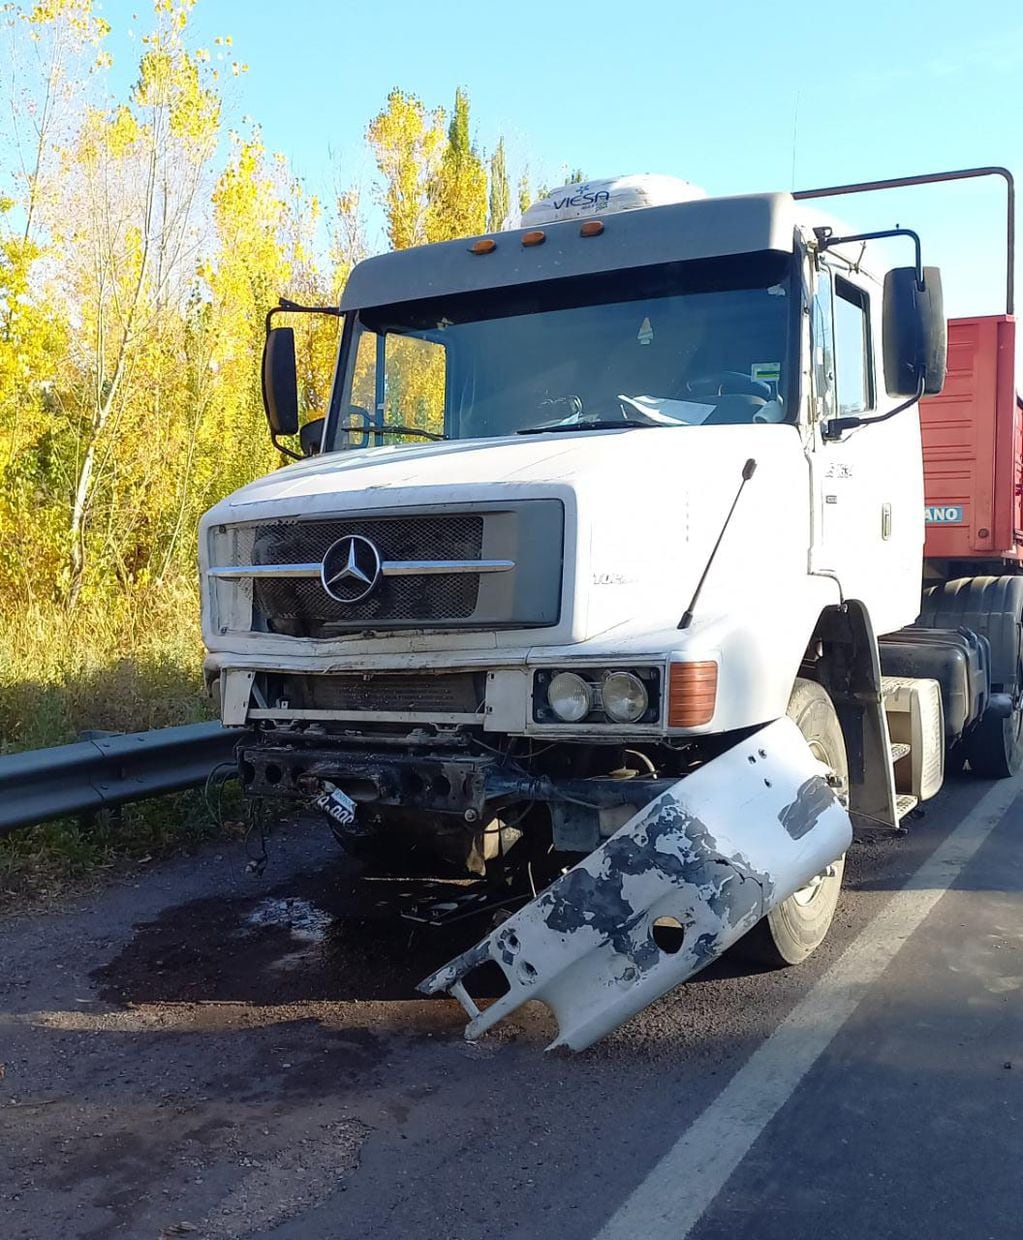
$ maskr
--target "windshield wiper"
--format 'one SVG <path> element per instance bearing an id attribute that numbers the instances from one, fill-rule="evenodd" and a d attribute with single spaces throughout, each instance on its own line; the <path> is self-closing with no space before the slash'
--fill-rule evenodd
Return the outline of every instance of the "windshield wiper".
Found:
<path id="1" fill-rule="evenodd" d="M 651 421 L 619 418 L 620 419 L 596 419 L 571 423 L 558 423 L 543 425 L 521 429 L 514 432 L 519 435 L 573 432 L 627 428 L 649 428 L 659 425 Z"/>
<path id="2" fill-rule="evenodd" d="M 435 441 L 447 440 L 448 436 L 442 433 L 433 432 L 422 428 L 392 423 L 375 424 L 371 423 L 366 424 L 362 423 L 356 424 L 347 423 L 341 425 L 339 429 L 347 433 L 380 434 L 394 434 L 410 436 L 416 436 Z"/>

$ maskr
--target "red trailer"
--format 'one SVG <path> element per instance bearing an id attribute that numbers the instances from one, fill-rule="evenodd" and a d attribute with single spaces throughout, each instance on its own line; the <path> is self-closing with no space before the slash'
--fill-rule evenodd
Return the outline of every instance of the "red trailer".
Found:
<path id="1" fill-rule="evenodd" d="M 943 392 L 920 402 L 926 510 L 925 575 L 921 617 L 913 632 L 942 630 L 948 638 L 980 635 L 987 643 L 989 701 L 1000 694 L 1001 709 L 981 711 L 968 700 L 985 677 L 974 674 L 958 675 L 963 694 L 946 693 L 946 726 L 954 755 L 968 760 L 975 772 L 996 777 L 1014 773 L 1023 763 L 1023 405 L 1015 386 L 1016 323 L 1012 314 L 955 319 L 948 323 L 948 366 Z M 1011 266 L 1006 307 L 1012 305 Z M 894 658 L 905 657 L 896 644 Z"/>
<path id="2" fill-rule="evenodd" d="M 1012 315 L 999 315 L 950 320 L 948 327 L 948 364 L 945 385 L 940 395 L 924 399 L 920 405 L 925 480 L 926 524 L 925 556 L 932 561 L 984 561 L 984 572 L 1011 571 L 1023 557 L 1023 403 L 1016 391 L 1014 376 L 1016 325 Z"/>

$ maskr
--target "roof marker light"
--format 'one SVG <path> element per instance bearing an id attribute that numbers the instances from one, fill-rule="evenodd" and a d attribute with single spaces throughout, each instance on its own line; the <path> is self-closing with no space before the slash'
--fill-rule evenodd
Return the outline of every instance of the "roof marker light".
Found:
<path id="1" fill-rule="evenodd" d="M 542 230 L 535 230 L 524 233 L 522 240 L 522 246 L 537 246 L 543 243 L 546 239 L 545 234 Z"/>
<path id="2" fill-rule="evenodd" d="M 487 254 L 492 252 L 496 249 L 497 243 L 493 238 L 481 238 L 472 244 L 469 248 L 471 253 L 476 254 Z"/>
<path id="3" fill-rule="evenodd" d="M 600 235 L 604 230 L 604 223 L 599 220 L 589 220 L 582 224 L 579 231 L 581 236 L 586 237 Z"/>

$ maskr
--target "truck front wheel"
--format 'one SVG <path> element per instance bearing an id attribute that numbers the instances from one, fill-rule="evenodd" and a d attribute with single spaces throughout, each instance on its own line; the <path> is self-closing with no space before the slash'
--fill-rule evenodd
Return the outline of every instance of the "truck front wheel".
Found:
<path id="1" fill-rule="evenodd" d="M 807 958 L 824 939 L 833 919 L 841 887 L 845 861 L 843 855 L 804 886 L 769 912 L 739 943 L 741 954 L 748 960 L 774 968 L 796 965 Z M 830 697 L 820 685 L 812 681 L 797 678 L 786 712 L 799 728 L 815 757 L 831 770 L 837 785 L 837 794 L 844 804 L 848 804 L 848 768 L 845 744 L 839 721 Z"/>

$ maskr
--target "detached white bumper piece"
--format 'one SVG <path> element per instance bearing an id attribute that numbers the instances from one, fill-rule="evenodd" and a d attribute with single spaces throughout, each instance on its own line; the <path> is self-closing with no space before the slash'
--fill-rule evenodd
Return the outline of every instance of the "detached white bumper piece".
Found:
<path id="1" fill-rule="evenodd" d="M 420 984 L 423 994 L 451 993 L 470 1015 L 465 1037 L 474 1039 L 529 999 L 543 1000 L 553 1010 L 560 1029 L 555 1045 L 581 1051 L 714 960 L 763 916 L 842 855 L 853 837 L 849 817 L 826 781 L 827 770 L 814 758 L 797 727 L 787 718 L 772 723 L 684 779 L 642 809 L 602 845 L 484 939 Z M 464 980 L 485 961 L 495 960 L 508 980 L 509 992 L 481 1011 L 466 991 Z M 682 926 L 683 938 L 658 947 L 652 927 L 661 918 L 673 919 Z"/>

